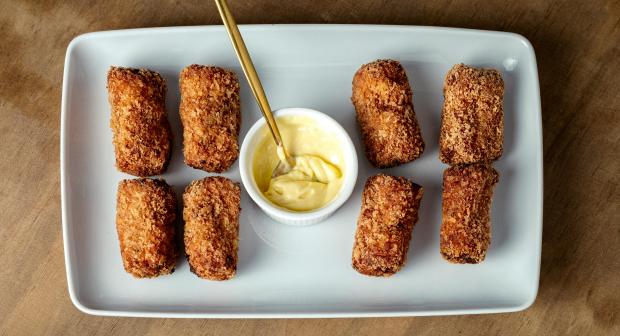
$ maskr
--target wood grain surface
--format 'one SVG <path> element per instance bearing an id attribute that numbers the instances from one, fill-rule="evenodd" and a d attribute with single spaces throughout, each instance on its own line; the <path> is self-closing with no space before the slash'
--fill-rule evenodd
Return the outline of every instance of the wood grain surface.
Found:
<path id="1" fill-rule="evenodd" d="M 93 317 L 79 312 L 69 301 L 65 272 L 61 232 L 59 177 L 59 138 L 61 86 L 64 55 L 69 41 L 77 35 L 93 31 L 141 27 L 221 24 L 215 5 L 210 1 L 35 1 L 1 0 L 0 5 L 0 149 L 0 335 L 128 335 L 217 335 L 299 335 L 408 335 L 457 334 L 461 335 L 520 334 L 555 335 L 620 335 L 620 325 L 620 129 L 620 0 L 547 0 L 513 1 L 488 0 L 386 1 L 370 0 L 230 1 L 230 6 L 239 23 L 347 23 L 449 26 L 517 32 L 527 37 L 536 49 L 540 77 L 544 130 L 544 235 L 540 289 L 536 303 L 526 311 L 508 314 L 466 316 L 409 318 L 288 320 L 190 320 Z"/>

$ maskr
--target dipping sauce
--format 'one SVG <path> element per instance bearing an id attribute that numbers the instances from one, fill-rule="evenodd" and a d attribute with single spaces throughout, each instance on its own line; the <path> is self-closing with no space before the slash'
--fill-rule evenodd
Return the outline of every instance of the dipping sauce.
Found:
<path id="1" fill-rule="evenodd" d="M 298 211 L 310 211 L 320 208 L 330 202 L 337 195 L 341 188 L 343 180 L 344 159 L 342 151 L 342 147 L 335 134 L 321 128 L 313 118 L 301 116 L 283 116 L 276 119 L 285 146 L 290 155 L 294 160 L 291 171 L 272 179 L 272 174 L 279 161 L 277 147 L 266 126 L 263 131 L 253 159 L 253 172 L 258 188 L 266 198 L 276 205 L 289 210 Z"/>

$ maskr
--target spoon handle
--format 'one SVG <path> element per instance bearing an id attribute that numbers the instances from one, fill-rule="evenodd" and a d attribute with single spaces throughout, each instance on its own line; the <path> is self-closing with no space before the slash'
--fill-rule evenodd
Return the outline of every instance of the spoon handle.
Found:
<path id="1" fill-rule="evenodd" d="M 278 147 L 284 147 L 279 131 L 263 88 L 259 78 L 239 30 L 225 0 L 215 0 L 218 10 L 223 21 L 242 67 L 248 81 L 251 89 L 267 122 L 269 128 Z M 284 151 L 286 156 L 288 156 L 288 152 Z"/>

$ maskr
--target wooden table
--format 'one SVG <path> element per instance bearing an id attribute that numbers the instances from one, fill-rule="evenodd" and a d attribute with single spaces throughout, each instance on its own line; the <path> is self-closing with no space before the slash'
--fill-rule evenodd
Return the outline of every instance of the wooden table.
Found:
<path id="1" fill-rule="evenodd" d="M 620 2 L 616 0 L 569 1 L 551 0 L 515 1 L 487 0 L 389 1 L 353 0 L 331 1 L 229 1 L 239 23 L 353 23 L 451 26 L 516 32 L 526 36 L 535 47 L 539 68 L 543 110 L 545 179 L 544 236 L 540 290 L 535 304 L 524 312 L 494 315 L 412 318 L 292 320 L 207 320 L 112 318 L 88 316 L 75 309 L 68 298 L 61 236 L 59 178 L 59 124 L 62 74 L 65 51 L 70 40 L 83 32 L 141 27 L 221 24 L 215 6 L 209 1 L 160 1 L 70 2 L 5 0 L 0 7 L 0 180 L 2 184 L 0 191 L 0 334 L 51 335 L 131 334 L 142 335 L 195 334 L 260 335 L 309 334 L 321 335 L 454 334 L 470 335 L 503 334 L 575 335 L 620 334 L 620 83 Z"/>

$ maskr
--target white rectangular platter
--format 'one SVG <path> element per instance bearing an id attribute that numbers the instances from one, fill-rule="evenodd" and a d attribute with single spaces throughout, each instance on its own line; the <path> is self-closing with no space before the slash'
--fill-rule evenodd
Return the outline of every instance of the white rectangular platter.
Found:
<path id="1" fill-rule="evenodd" d="M 130 177 L 115 170 L 105 76 L 110 65 L 148 68 L 161 73 L 167 82 L 167 111 L 174 135 L 174 150 L 169 168 L 161 177 L 174 187 L 179 198 L 188 182 L 210 175 L 183 164 L 178 106 L 178 74 L 183 67 L 193 63 L 215 65 L 235 70 L 241 82 L 242 120 L 240 143 L 250 126 L 261 117 L 223 26 L 156 28 L 89 33 L 75 38 L 68 47 L 64 72 L 61 126 L 61 167 L 62 221 L 69 294 L 76 307 L 89 314 L 160 317 L 206 317 L 219 318 L 404 316 L 506 312 L 523 310 L 534 302 L 538 287 L 542 230 L 542 145 L 540 95 L 534 50 L 524 37 L 510 33 L 408 26 L 320 25 L 261 25 L 240 27 L 273 108 L 306 107 L 325 112 L 342 124 L 354 141 L 359 159 L 359 175 L 353 195 L 328 221 L 310 227 L 288 227 L 268 219 L 242 189 L 238 272 L 233 280 L 222 282 L 205 281 L 192 274 L 184 257 L 179 257 L 174 274 L 153 279 L 135 279 L 123 270 L 115 227 L 115 209 L 117 182 Z M 438 160 L 438 136 L 444 75 L 453 64 L 461 63 L 500 70 L 505 82 L 505 127 L 504 156 L 494 164 L 500 175 L 492 206 L 492 243 L 485 261 L 477 265 L 453 265 L 443 260 L 439 252 L 442 172 L 447 167 Z M 427 149 L 417 161 L 395 168 L 378 171 L 365 158 L 350 98 L 352 77 L 360 65 L 383 57 L 399 60 L 405 67 L 414 93 L 413 101 Z M 406 177 L 423 186 L 425 190 L 406 265 L 400 272 L 389 278 L 373 278 L 360 275 L 351 268 L 351 251 L 365 178 L 380 172 Z M 223 175 L 240 182 L 237 162 Z"/>

